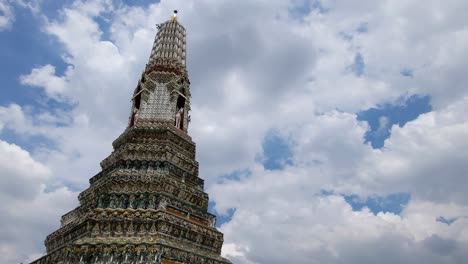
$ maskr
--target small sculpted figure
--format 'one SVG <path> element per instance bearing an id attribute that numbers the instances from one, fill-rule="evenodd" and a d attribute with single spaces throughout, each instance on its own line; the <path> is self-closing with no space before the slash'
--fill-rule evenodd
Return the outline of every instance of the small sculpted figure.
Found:
<path id="1" fill-rule="evenodd" d="M 125 209 L 126 207 L 126 200 L 127 200 L 125 195 L 123 193 L 120 197 L 119 209 L 120 208 Z"/>
<path id="2" fill-rule="evenodd" d="M 153 209 L 155 208 L 156 198 L 154 195 L 150 195 L 147 207 L 147 209 Z"/>
<path id="3" fill-rule="evenodd" d="M 138 207 L 136 208 L 141 209 L 145 209 L 145 205 L 146 201 L 144 193 L 143 195 L 142 193 L 139 197 Z"/>
<path id="4" fill-rule="evenodd" d="M 134 209 L 136 205 L 136 201 L 135 196 L 134 194 L 131 194 L 129 198 L 129 201 L 128 208 L 133 209 Z"/>
<path id="5" fill-rule="evenodd" d="M 98 204 L 98 208 L 105 208 L 105 195 L 103 194 L 102 193 L 99 197 Z"/>
<path id="6" fill-rule="evenodd" d="M 136 124 L 138 120 L 139 116 L 139 110 L 135 108 L 134 113 L 134 124 Z"/>
<path id="7" fill-rule="evenodd" d="M 175 116 L 176 122 L 176 127 L 181 129 L 181 121 L 183 114 L 184 109 L 182 106 L 177 112 Z"/>
<path id="8" fill-rule="evenodd" d="M 164 198 L 163 197 L 158 206 L 158 209 L 162 210 L 166 210 L 166 208 L 168 203 L 166 199 Z"/>
<path id="9" fill-rule="evenodd" d="M 209 227 L 215 227 L 215 223 L 216 221 L 214 217 L 211 217 L 209 220 Z"/>
<path id="10" fill-rule="evenodd" d="M 116 197 L 113 193 L 110 197 L 109 208 L 114 209 L 116 208 Z"/>

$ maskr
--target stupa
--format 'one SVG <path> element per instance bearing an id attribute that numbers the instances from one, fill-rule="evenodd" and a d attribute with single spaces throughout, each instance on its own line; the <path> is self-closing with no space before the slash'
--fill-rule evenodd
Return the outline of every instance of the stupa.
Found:
<path id="1" fill-rule="evenodd" d="M 34 262 L 35 264 L 54 263 L 98 263 L 102 264 L 113 263 L 161 263 L 165 264 L 188 263 L 219 264 L 232 263 L 220 255 L 224 235 L 215 228 L 216 217 L 208 212 L 208 195 L 204 191 L 204 182 L 198 175 L 198 163 L 195 159 L 195 144 L 187 132 L 190 121 L 190 83 L 186 67 L 186 30 L 177 20 L 177 10 L 173 17 L 158 26 L 158 30 L 148 63 L 134 91 L 128 125 L 124 132 L 113 142 L 113 152 L 101 162 L 102 171 L 90 179 L 90 187 L 79 194 L 79 206 L 61 217 L 61 227 L 45 239 L 47 254 Z"/>

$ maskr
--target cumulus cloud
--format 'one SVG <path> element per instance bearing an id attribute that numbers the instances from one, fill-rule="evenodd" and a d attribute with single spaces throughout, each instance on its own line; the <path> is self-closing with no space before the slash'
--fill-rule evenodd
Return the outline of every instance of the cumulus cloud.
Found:
<path id="1" fill-rule="evenodd" d="M 24 75 L 20 77 L 20 80 L 23 85 L 27 85 L 32 86 L 41 87 L 45 89 L 45 91 L 49 97 L 56 98 L 65 93 L 66 85 L 66 81 L 65 77 L 59 77 L 55 75 L 55 67 L 51 65 L 46 65 L 41 67 L 33 69 L 29 75 Z M 71 74 L 72 69 L 70 67 L 67 75 Z"/>
<path id="2" fill-rule="evenodd" d="M 43 146 L 33 149 L 28 157 L 45 168 L 47 172 L 36 184 L 52 179 L 77 189 L 85 189 L 89 177 L 99 170 L 98 164 L 111 150 L 111 140 L 122 132 L 127 121 L 131 94 L 148 58 L 156 30 L 154 24 L 165 21 L 174 9 L 180 9 L 180 19 L 188 33 L 188 62 L 192 95 L 192 121 L 189 131 L 196 142 L 202 177 L 219 213 L 235 208 L 233 219 L 221 226 L 225 236 L 224 254 L 237 263 L 453 263 L 461 263 L 465 258 L 467 219 L 460 216 L 467 215 L 466 170 L 467 147 L 463 139 L 467 137 L 467 78 L 463 71 L 466 67 L 467 25 L 462 1 L 429 1 L 422 7 L 418 1 L 238 1 L 234 3 L 206 0 L 188 2 L 184 0 L 137 6 L 116 5 L 110 1 L 77 1 L 63 8 L 57 17 L 47 18 L 42 31 L 58 41 L 65 52 L 63 59 L 69 66 L 63 75 L 56 74 L 54 65 L 37 66 L 20 78 L 22 84 L 43 88 L 48 98 L 74 104 L 71 111 L 46 110 L 36 111 L 15 104 L 0 107 L 0 128 L 26 136 L 40 135 L 53 141 L 54 147 Z M 383 149 L 374 149 L 363 141 L 368 125 L 356 120 L 356 112 L 412 94 L 430 95 L 435 111 L 423 115 L 402 127 L 393 126 Z M 394 192 L 409 192 L 413 198 L 400 215 L 389 213 L 372 214 L 369 210 L 354 211 L 341 195 L 385 195 Z M 293 161 L 281 170 L 267 171 L 256 157 L 261 154 L 264 137 L 273 129 L 289 140 Z M 53 195 L 74 196 L 65 187 L 52 193 L 36 188 L 31 190 L 38 204 L 53 211 L 48 219 L 38 219 L 31 227 L 41 225 L 45 233 L 53 230 L 58 222 L 58 211 L 72 208 L 72 204 L 54 204 Z M 1 252 L 10 252 L 13 259 L 20 240 L 1 245 Z M 358 53 L 362 59 L 360 75 L 350 71 Z M 235 181 L 222 177 L 239 171 L 248 172 Z M 35 252 L 45 234 L 34 233 Z M 440 216 L 457 220 L 449 225 L 436 220 Z M 412 71 L 412 78 L 402 75 L 401 71 Z"/>
<path id="3" fill-rule="evenodd" d="M 464 234 L 468 227 L 466 219 L 459 217 L 468 214 L 465 189 L 467 185 L 465 160 L 468 155 L 464 141 L 468 130 L 464 114 L 468 104 L 465 98 L 445 108 L 425 114 L 401 127 L 393 126 L 391 137 L 387 140 L 383 149 L 373 149 L 368 145 L 361 144 L 366 126 L 348 114 L 337 112 L 316 117 L 298 130 L 289 130 L 288 138 L 293 138 L 296 142 L 293 148 L 293 166 L 288 166 L 281 172 L 265 171 L 260 163 L 253 167 L 249 176 L 238 180 L 228 180 L 212 186 L 209 191 L 216 202 L 216 210 L 224 215 L 230 207 L 235 209 L 232 220 L 222 226 L 228 246 L 225 251 L 226 256 L 232 256 L 241 263 L 278 263 L 286 261 L 280 253 L 272 256 L 268 251 L 283 252 L 285 256 L 297 256 L 293 263 L 310 263 L 311 259 L 316 259 L 318 263 L 375 263 L 384 250 L 392 251 L 402 264 L 424 260 L 428 263 L 463 263 L 465 256 L 461 249 L 467 245 L 467 238 Z M 362 197 L 400 192 L 410 192 L 413 198 L 400 215 L 378 213 L 374 215 L 368 210 L 353 212 L 342 196 L 324 195 L 323 190 L 344 194 L 356 194 Z M 460 220 L 456 226 L 444 224 L 436 220 L 441 217 Z M 320 204 L 324 201 L 339 201 L 340 208 L 333 203 Z M 401 243 L 408 243 L 409 250 L 400 247 Z M 388 258 L 389 264 L 397 259 Z M 291 246 L 290 241 L 299 241 Z"/>
<path id="4" fill-rule="evenodd" d="M 26 117 L 23 112 L 21 107 L 16 104 L 12 104 L 7 107 L 0 107 L 0 129 L 10 128 L 24 131 L 27 126 L 27 122 Z"/>
<path id="5" fill-rule="evenodd" d="M 393 185 L 397 189 L 410 191 L 420 198 L 431 200 L 441 200 L 467 204 L 468 199 L 463 186 L 468 186 L 468 182 L 465 176 L 468 171 L 465 161 L 468 156 L 467 146 L 465 139 L 468 135 L 468 120 L 465 114 L 468 109 L 468 98 L 464 98 L 442 109 L 422 115 L 414 121 L 410 122 L 403 127 L 395 125 L 392 128 L 392 137 L 385 142 L 385 148 L 378 154 L 367 159 L 373 165 L 363 173 L 363 178 L 373 174 L 378 180 L 374 181 L 373 185 L 380 181 L 382 188 L 392 192 Z"/>
<path id="6" fill-rule="evenodd" d="M 28 152 L 15 145 L 2 141 L 0 141 L 0 151 L 2 154 L 2 158 L 0 161 L 0 166 L 2 169 L 2 174 L 4 175 L 1 179 L 1 195 L 13 196 L 17 198 L 26 197 L 35 195 L 36 187 L 39 183 L 44 181 L 50 175 L 50 171 L 48 168 L 32 159 Z M 31 171 L 35 172 L 32 174 L 28 173 Z"/>
<path id="7" fill-rule="evenodd" d="M 463 249 L 467 244 L 467 237 L 459 233 L 467 228 L 468 221 L 459 222 L 457 226 L 449 226 L 435 221 L 434 216 L 441 212 L 431 211 L 432 207 L 437 209 L 437 204 L 421 204 L 413 201 L 405 210 L 401 216 L 390 213 L 380 213 L 376 216 L 366 209 L 354 213 L 341 196 L 331 196 L 321 197 L 310 194 L 307 199 L 294 199 L 295 195 L 283 194 L 281 198 L 260 200 L 254 204 L 266 207 L 240 206 L 232 221 L 222 226 L 221 229 L 229 239 L 224 254 L 239 263 L 396 263 L 415 263 L 421 261 L 425 263 L 462 263 L 467 256 Z M 467 207 L 454 209 L 467 211 Z M 250 233 L 255 235 L 245 236 Z"/>
<path id="8" fill-rule="evenodd" d="M 56 140 L 58 135 L 56 131 L 61 131 L 57 127 L 68 125 L 71 121 L 69 115 L 60 110 L 35 111 L 30 107 L 27 106 L 23 107 L 14 103 L 7 106 L 0 106 L 0 133 L 3 130 L 9 130 L 14 132 L 15 134 L 28 137 L 40 136 Z"/>
<path id="9" fill-rule="evenodd" d="M 2 31 L 10 28 L 15 18 L 14 15 L 13 10 L 9 2 L 5 0 L 1 0 L 3 1 L 0 1 L 0 31 Z"/>
<path id="10" fill-rule="evenodd" d="M 0 182 L 0 199 L 2 202 L 0 209 L 0 223 L 3 227 L 0 231 L 0 251 L 3 255 L 0 259 L 1 263 L 15 263 L 26 260 L 30 254 L 37 254 L 42 252 L 42 241 L 50 229 L 57 228 L 59 223 L 58 218 L 64 213 L 66 209 L 76 204 L 76 197 L 77 193 L 70 191 L 64 187 L 52 190 L 46 190 L 46 184 L 50 183 L 51 170 L 43 164 L 34 160 L 28 152 L 16 145 L 0 140 L 0 169 L 1 173 Z M 57 221 L 50 221 L 52 216 Z"/>

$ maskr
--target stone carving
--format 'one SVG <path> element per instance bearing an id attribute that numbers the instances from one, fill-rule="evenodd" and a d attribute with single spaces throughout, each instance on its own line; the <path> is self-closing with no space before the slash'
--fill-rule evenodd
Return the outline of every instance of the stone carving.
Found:
<path id="1" fill-rule="evenodd" d="M 44 257 L 35 263 L 43 264 L 54 263 L 60 263 L 59 259 L 62 259 L 63 263 L 98 263 L 102 264 L 119 263 L 163 263 L 163 260 L 167 258 L 178 262 L 196 264 L 200 263 L 207 264 L 223 264 L 227 262 L 213 254 L 207 255 L 201 255 L 189 250 L 181 250 L 176 248 L 165 246 L 154 246 L 142 244 L 136 244 L 133 246 L 127 246 L 119 247 L 107 245 L 99 246 L 101 245 L 83 244 L 84 245 L 69 246 L 64 248 Z"/>
<path id="2" fill-rule="evenodd" d="M 166 199 L 164 198 L 163 197 L 159 203 L 158 208 L 160 210 L 166 210 L 167 205 L 168 203 Z"/>
<path id="3" fill-rule="evenodd" d="M 102 194 L 99 196 L 98 207 L 99 208 L 105 208 L 105 196 L 106 195 Z"/>
<path id="4" fill-rule="evenodd" d="M 155 263 L 160 264 L 162 263 L 162 253 L 161 251 L 159 252 L 155 255 Z"/>
<path id="5" fill-rule="evenodd" d="M 155 208 L 156 198 L 154 195 L 150 195 L 148 202 L 147 210 L 148 209 L 153 209 Z"/>
<path id="6" fill-rule="evenodd" d="M 135 196 L 134 194 L 130 194 L 129 199 L 128 208 L 133 209 L 136 207 L 136 201 Z"/>
<path id="7" fill-rule="evenodd" d="M 181 125 L 181 121 L 183 116 L 184 108 L 182 107 L 176 112 L 175 119 L 176 127 L 182 129 Z"/>
<path id="8" fill-rule="evenodd" d="M 209 227 L 210 227 L 214 228 L 216 223 L 216 218 L 214 217 L 210 217 L 208 221 L 209 225 Z"/>
<path id="9" fill-rule="evenodd" d="M 113 193 L 110 197 L 109 206 L 109 208 L 113 208 L 112 209 L 116 208 L 116 197 Z"/>
<path id="10" fill-rule="evenodd" d="M 141 209 L 145 209 L 146 198 L 144 194 L 142 194 L 139 196 L 138 207 L 136 208 Z"/>
<path id="11" fill-rule="evenodd" d="M 139 110 L 135 108 L 134 111 L 134 123 L 136 124 L 139 118 Z"/>
<path id="12" fill-rule="evenodd" d="M 114 231 L 117 236 L 120 236 L 122 234 L 122 230 L 121 225 L 120 223 L 117 223 L 115 229 L 115 231 Z"/>
<path id="13" fill-rule="evenodd" d="M 126 207 L 127 201 L 127 197 L 124 194 L 120 195 L 119 209 L 120 208 L 121 208 L 125 209 Z"/>

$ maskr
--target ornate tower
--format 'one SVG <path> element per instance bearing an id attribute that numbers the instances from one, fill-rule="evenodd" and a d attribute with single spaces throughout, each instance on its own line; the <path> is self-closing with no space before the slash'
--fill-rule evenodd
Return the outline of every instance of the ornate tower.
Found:
<path id="1" fill-rule="evenodd" d="M 215 216 L 207 212 L 208 196 L 204 191 L 204 181 L 198 177 L 198 164 L 195 158 L 195 144 L 187 133 L 190 120 L 190 84 L 186 68 L 185 29 L 177 20 L 175 11 L 174 17 L 168 21 L 158 25 L 158 31 L 148 64 L 134 92 L 128 127 L 113 143 L 114 151 L 101 162 L 102 171 L 90 179 L 90 187 L 79 195 L 80 206 L 61 217 L 61 227 L 46 238 L 47 255 L 33 262 L 38 264 L 49 263 L 139 263 L 161 263 L 165 264 L 190 263 L 220 264 L 230 262 L 220 256 L 224 235 L 215 229 Z"/>

